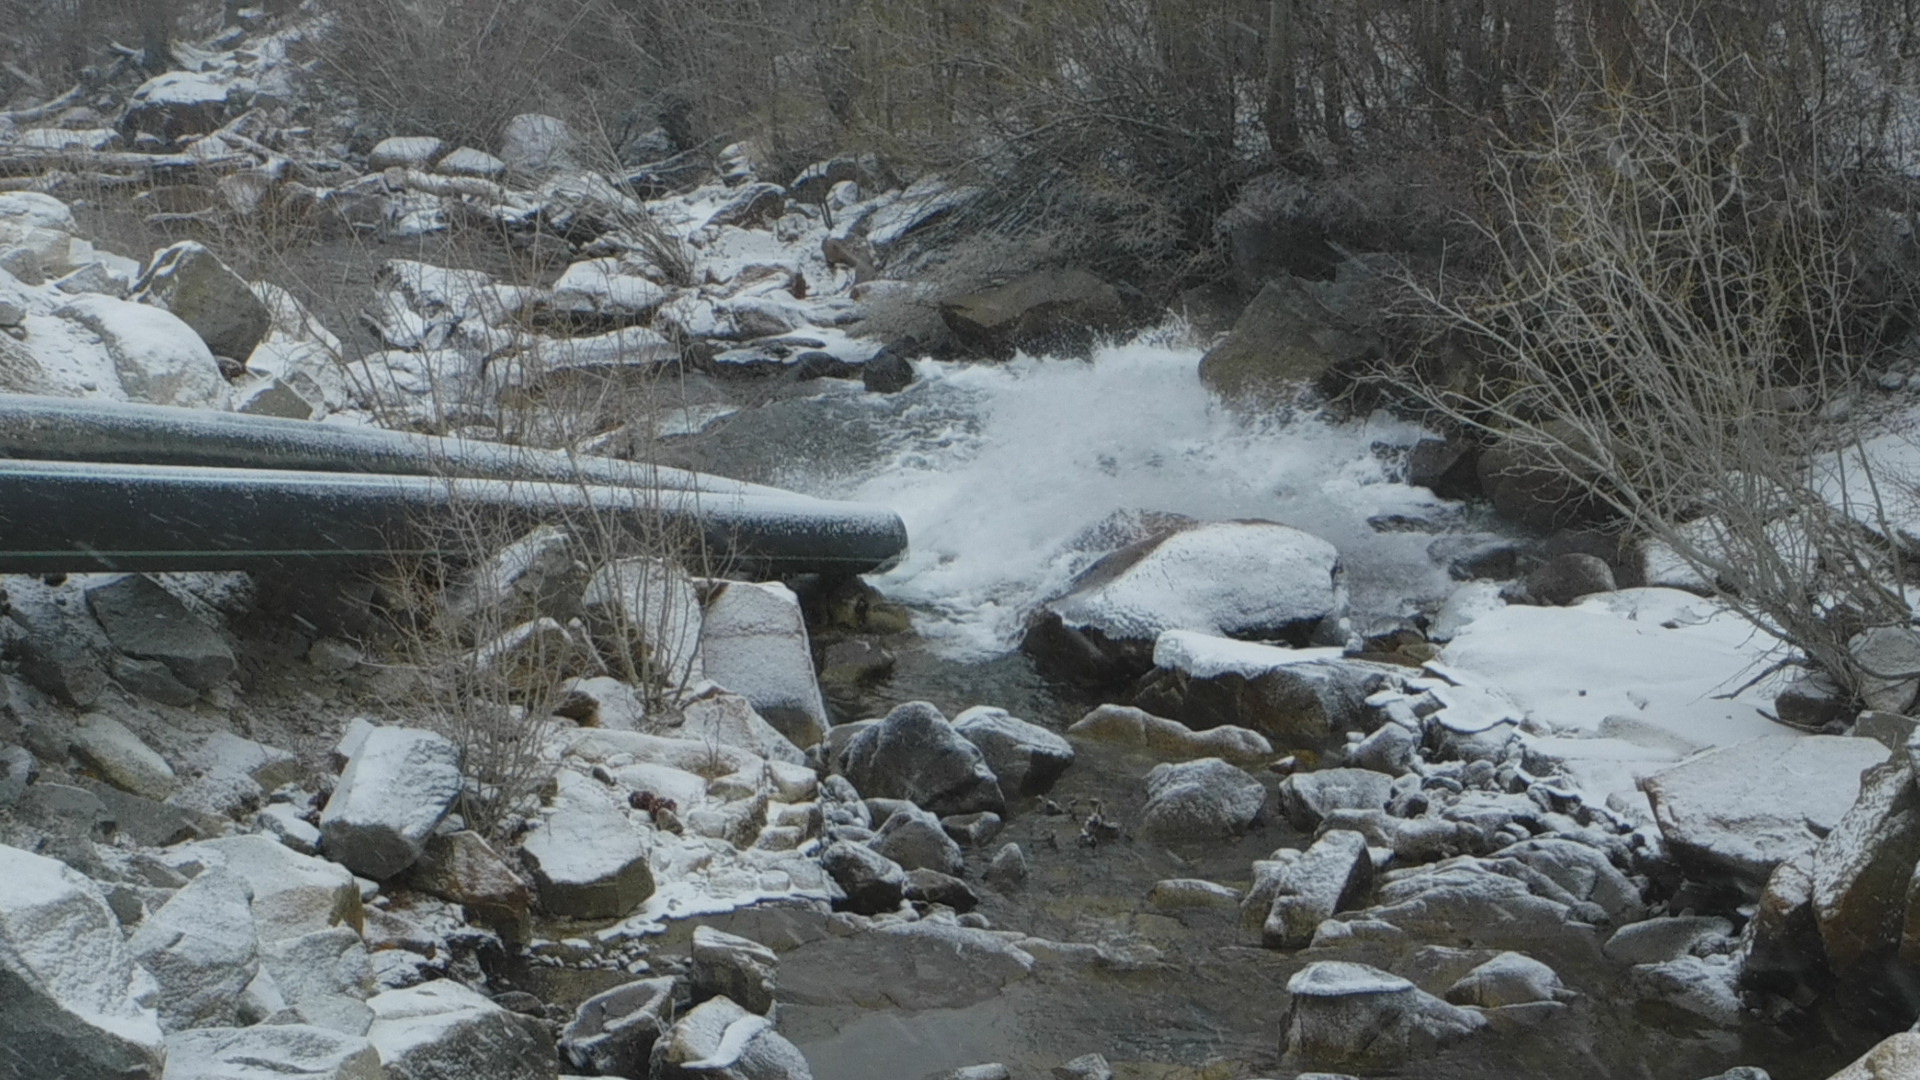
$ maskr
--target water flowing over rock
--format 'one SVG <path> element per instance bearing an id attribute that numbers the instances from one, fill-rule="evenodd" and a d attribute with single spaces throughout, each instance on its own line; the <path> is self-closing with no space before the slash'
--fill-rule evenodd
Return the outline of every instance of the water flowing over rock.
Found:
<path id="1" fill-rule="evenodd" d="M 461 792 L 460 751 L 450 740 L 431 732 L 393 727 L 378 727 L 370 731 L 352 756 L 319 820 L 323 846 L 328 856 L 364 876 L 380 881 L 402 872 L 418 858 L 434 828 L 444 819 Z"/>
<path id="2" fill-rule="evenodd" d="M 856 733 L 839 755 L 840 770 L 865 796 L 907 799 L 937 815 L 963 814 L 977 811 L 1002 812 L 1006 809 L 998 782 L 980 750 L 956 731 L 937 708 L 925 702 L 912 702 L 896 707 L 883 720 Z"/>

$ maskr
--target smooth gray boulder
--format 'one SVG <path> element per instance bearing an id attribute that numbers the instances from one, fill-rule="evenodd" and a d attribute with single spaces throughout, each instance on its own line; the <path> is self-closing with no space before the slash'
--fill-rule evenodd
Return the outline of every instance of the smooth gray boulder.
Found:
<path id="1" fill-rule="evenodd" d="M 134 285 L 131 298 L 169 311 L 195 330 L 213 354 L 244 362 L 272 326 L 271 312 L 241 277 L 198 242 L 181 241 L 156 252 Z"/>
<path id="2" fill-rule="evenodd" d="M 1707 916 L 1672 916 L 1650 919 L 1622 926 L 1609 938 L 1603 948 L 1604 956 L 1617 962 L 1631 965 L 1668 962 L 1694 953 L 1695 947 L 1706 947 L 1715 952 L 1727 951 L 1715 945 L 1728 944 L 1734 930 L 1731 922 L 1723 918 Z"/>
<path id="3" fill-rule="evenodd" d="M 675 979 L 668 977 L 633 981 L 600 993 L 582 1003 L 559 1038 L 559 1049 L 573 1067 L 593 1075 L 632 1077 L 646 1076 L 653 1047 L 661 1035 L 670 1028 L 674 1004 Z"/>
<path id="4" fill-rule="evenodd" d="M 304 1024 L 195 1029 L 168 1036 L 166 1043 L 166 1068 L 162 1080 L 390 1080 L 377 1051 L 367 1039 Z"/>
<path id="5" fill-rule="evenodd" d="M 895 812 L 883 823 L 868 846 L 905 870 L 929 869 L 957 876 L 964 869 L 964 854 L 958 843 L 948 834 L 938 818 L 925 810 L 909 807 Z"/>
<path id="6" fill-rule="evenodd" d="M 119 789 L 156 801 L 165 800 L 179 788 L 179 780 L 170 764 L 126 726 L 103 712 L 84 714 L 72 730 L 72 751 L 95 769 L 99 775 Z"/>
<path id="7" fill-rule="evenodd" d="M 159 1074 L 163 1058 L 162 1035 L 156 1012 L 138 1002 L 153 990 L 153 979 L 135 964 L 113 911 L 94 883 L 56 860 L 0 844 L 0 1005 L 0 1075 L 10 1080 L 115 1080 Z"/>
<path id="8" fill-rule="evenodd" d="M 1020 797 L 1045 794 L 1072 763 L 1076 755 L 1070 743 L 1059 735 L 1039 725 L 1014 717 L 1004 709 L 976 706 L 963 712 L 953 720 L 953 727 L 959 734 L 980 749 L 990 769 L 998 779 L 1003 797 L 1009 802 Z"/>
<path id="9" fill-rule="evenodd" d="M 821 866 L 845 896 L 840 906 L 857 914 L 874 915 L 897 910 L 903 898 L 907 882 L 906 871 L 892 860 L 864 845 L 843 841 L 838 841 L 827 846 L 820 855 Z"/>
<path id="10" fill-rule="evenodd" d="M 1266 800 L 1266 790 L 1256 778 L 1218 758 L 1204 758 L 1189 762 L 1157 765 L 1146 776 L 1147 801 L 1137 830 L 1142 837 L 1161 842 L 1183 842 L 1220 839 L 1246 832 L 1258 818 Z"/>
<path id="11" fill-rule="evenodd" d="M 830 725 L 815 673 L 805 619 L 797 597 L 783 584 L 731 582 L 709 601 L 703 615 L 699 654 L 706 677 L 746 699 L 760 715 L 800 748 L 822 742 Z"/>
<path id="12" fill-rule="evenodd" d="M 1392 1070 L 1486 1028 L 1488 1021 L 1478 1013 L 1451 1004 L 1417 989 L 1411 981 L 1363 964 L 1340 961 L 1316 961 L 1288 979 L 1289 1002 L 1282 1019 L 1281 1047 L 1287 1064 L 1306 1069 L 1354 1068 L 1363 1071 Z"/>
<path id="13" fill-rule="evenodd" d="M 143 922 L 127 944 L 135 960 L 155 978 L 161 990 L 155 1002 L 163 1029 L 172 1032 L 201 1027 L 230 1027 L 239 1022 L 235 1011 L 242 992 L 259 972 L 257 940 L 251 910 L 252 891 L 243 877 L 222 868 L 203 871 Z"/>
<path id="14" fill-rule="evenodd" d="M 444 737 L 429 731 L 392 727 L 370 729 L 350 760 L 319 818 L 322 846 L 326 855 L 362 876 L 381 881 L 405 870 L 420 856 L 427 840 L 462 792 L 461 749 Z"/>
<path id="15" fill-rule="evenodd" d="M 378 1052 L 390 1080 L 555 1080 L 559 1073 L 553 1040 L 543 1021 L 506 1010 L 475 991 L 450 980 L 439 980 L 407 988 L 387 991 L 368 1000 L 375 1017 L 367 1037 Z"/>
<path id="16" fill-rule="evenodd" d="M 751 1012 L 771 1016 L 774 1008 L 778 959 L 773 950 L 749 939 L 725 933 L 706 926 L 695 927 L 691 945 L 691 979 L 693 996 L 696 1002 L 722 996 Z"/>
<path id="17" fill-rule="evenodd" d="M 1490 1008 L 1564 1001 L 1573 996 L 1553 969 L 1544 963 L 1518 952 L 1506 951 L 1475 967 L 1448 987 L 1444 995 L 1446 1000 L 1457 1005 Z"/>
<path id="18" fill-rule="evenodd" d="M 939 816 L 985 811 L 1004 814 L 1005 806 L 998 781 L 980 750 L 957 732 L 935 706 L 925 702 L 910 702 L 894 708 L 884 719 L 860 731 L 849 740 L 839 756 L 840 771 L 864 796 L 906 799 Z"/>
<path id="19" fill-rule="evenodd" d="M 772 1022 L 724 997 L 716 997 L 691 1010 L 653 1048 L 651 1080 L 811 1080 L 812 1075 L 806 1061 L 797 1048 L 774 1030 Z"/>

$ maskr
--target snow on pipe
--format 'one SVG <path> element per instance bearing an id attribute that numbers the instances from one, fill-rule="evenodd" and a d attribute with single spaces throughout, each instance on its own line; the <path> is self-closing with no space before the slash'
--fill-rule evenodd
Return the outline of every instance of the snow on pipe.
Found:
<path id="1" fill-rule="evenodd" d="M 0 460 L 0 573 L 241 569 L 298 560 L 376 560 L 413 552 L 471 557 L 472 532 L 463 537 L 452 521 L 487 522 L 514 528 L 573 514 L 620 526 L 643 536 L 664 526 L 696 529 L 719 568 L 766 575 L 869 572 L 891 565 L 907 547 L 906 530 L 899 517 L 880 505 L 827 501 L 768 488 L 710 491 L 584 485 L 572 482 L 64 461 Z"/>
<path id="2" fill-rule="evenodd" d="M 740 494 L 787 495 L 779 489 L 680 469 L 651 466 L 604 457 L 334 424 L 174 407 L 0 393 L 0 458 L 435 476 L 451 476 Z"/>

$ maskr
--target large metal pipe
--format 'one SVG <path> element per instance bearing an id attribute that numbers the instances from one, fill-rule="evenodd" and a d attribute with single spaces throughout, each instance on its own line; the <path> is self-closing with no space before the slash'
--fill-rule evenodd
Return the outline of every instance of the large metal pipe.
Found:
<path id="1" fill-rule="evenodd" d="M 549 481 L 559 483 L 704 491 L 735 494 L 785 495 L 780 489 L 700 473 L 592 455 L 533 449 L 477 440 L 436 437 L 373 428 L 173 407 L 0 393 L 0 457 L 48 461 L 76 461 Z"/>
<path id="2" fill-rule="evenodd" d="M 583 527 L 618 529 L 644 537 L 666 533 L 669 542 L 703 544 L 722 573 L 731 568 L 755 574 L 858 573 L 884 568 L 906 549 L 907 536 L 899 517 L 883 506 L 822 500 L 770 489 L 713 492 L 477 478 L 99 463 L 0 460 L 0 573 L 241 569 L 296 560 L 375 560 L 406 553 L 440 553 L 462 559 L 536 521 L 566 520 Z"/>

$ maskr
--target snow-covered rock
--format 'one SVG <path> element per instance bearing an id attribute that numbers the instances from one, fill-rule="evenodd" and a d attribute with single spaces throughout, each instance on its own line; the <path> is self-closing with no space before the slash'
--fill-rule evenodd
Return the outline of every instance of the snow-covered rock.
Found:
<path id="1" fill-rule="evenodd" d="M 368 162 L 369 169 L 384 169 L 397 166 L 406 167 L 425 168 L 444 152 L 446 143 L 434 136 L 391 136 L 378 142 L 369 153 Z"/>
<path id="2" fill-rule="evenodd" d="M 111 908 L 92 882 L 56 860 L 0 844 L 0 1003 L 0 1044 L 11 1061 L 26 1063 L 32 1073 L 9 1068 L 14 1076 L 60 1077 L 64 1080 L 113 1080 L 158 1074 L 163 1059 L 162 1033 L 154 1010 L 139 1003 L 153 991 L 152 978 L 135 965 Z"/>
<path id="3" fill-rule="evenodd" d="M 805 753 L 757 712 L 746 698 L 734 693 L 714 692 L 683 706 L 680 734 L 683 738 L 738 747 L 769 760 L 798 765 L 806 762 Z"/>
<path id="4" fill-rule="evenodd" d="M 1023 796 L 1044 794 L 1074 761 L 1075 753 L 1070 743 L 1048 729 L 1013 716 L 1003 709 L 976 705 L 954 718 L 953 727 L 961 736 L 979 748 L 1000 784 L 1003 796 L 1009 803 Z"/>
<path id="5" fill-rule="evenodd" d="M 237 89 L 235 85 L 210 73 L 190 71 L 169 71 L 148 80 L 131 95 L 119 121 L 119 128 L 129 138 L 138 134 L 149 134 L 171 141 L 190 135 L 205 134 L 218 128 L 225 118 L 229 95 Z"/>
<path id="6" fill-rule="evenodd" d="M 500 157 L 514 174 L 525 179 L 537 179 L 555 172 L 575 167 L 574 158 L 579 149 L 579 139 L 564 121 L 549 115 L 529 113 L 514 116 L 507 121 L 500 135 Z"/>
<path id="7" fill-rule="evenodd" d="M 95 767 L 102 776 L 121 789 L 157 801 L 163 801 L 179 787 L 178 778 L 166 760 L 123 724 L 102 712 L 84 714 L 72 730 L 73 751 Z"/>
<path id="8" fill-rule="evenodd" d="M 856 733 L 839 753 L 839 768 L 856 789 L 868 797 L 904 798 L 938 815 L 962 814 L 978 811 L 1002 812 L 1005 808 L 999 784 L 979 749 L 959 734 L 937 708 L 926 702 L 911 702 L 895 707 L 883 720 Z"/>
<path id="9" fill-rule="evenodd" d="M 774 1008 L 775 983 L 778 960 L 772 949 L 752 940 L 702 926 L 693 931 L 691 949 L 693 993 L 696 1001 L 725 996 L 754 1014 L 771 1015 Z"/>
<path id="10" fill-rule="evenodd" d="M 419 857 L 428 837 L 461 793 L 460 748 L 434 732 L 394 727 L 378 727 L 369 732 L 343 772 L 319 819 L 323 848 L 328 856 L 361 875 L 381 881 L 404 870 Z"/>
<path id="11" fill-rule="evenodd" d="M 1769 736 L 1714 750 L 1647 777 L 1641 784 L 1671 852 L 1699 873 L 1731 875 L 1758 887 L 1779 863 L 1811 850 L 1841 821 L 1861 791 L 1861 772 L 1888 760 L 1887 748 L 1870 740 L 1833 736 Z"/>
<path id="12" fill-rule="evenodd" d="M 1491 1008 L 1562 1001 L 1572 996 L 1552 967 L 1521 953 L 1506 951 L 1477 966 L 1448 987 L 1444 995 L 1447 1000 L 1458 1005 Z"/>
<path id="13" fill-rule="evenodd" d="M 1829 966 L 1834 973 L 1848 975 L 1861 960 L 1903 947 L 1905 912 L 1916 862 L 1920 860 L 1920 793 L 1909 765 L 1889 762 L 1870 769 L 1857 781 L 1858 798 L 1813 850 L 1811 867 L 1812 907 Z M 1864 981 L 1875 976 L 1859 973 L 1848 976 Z"/>
<path id="14" fill-rule="evenodd" d="M 69 251 L 78 227 L 70 209 L 58 199 L 36 192 L 0 192 L 0 251 L 18 247 L 28 250 L 43 268 L 62 273 L 69 265 Z"/>
<path id="15" fill-rule="evenodd" d="M 671 1026 L 676 980 L 670 977 L 637 980 L 600 993 L 582 1003 L 559 1038 L 559 1050 L 575 1068 L 605 1076 L 646 1076 L 653 1045 Z"/>
<path id="16" fill-rule="evenodd" d="M 543 1021 L 505 1010 L 480 994 L 452 980 L 439 980 L 412 987 L 388 991 L 368 1000 L 375 1018 L 366 1038 L 374 1045 L 390 1080 L 450 1080 L 457 1077 L 485 1077 L 489 1080 L 556 1080 L 558 1069 L 552 1038 Z"/>
<path id="17" fill-rule="evenodd" d="M 1258 818 L 1266 800 L 1266 791 L 1259 781 L 1240 769 L 1217 758 L 1204 758 L 1189 762 L 1157 765 L 1146 776 L 1147 800 L 1137 829 L 1142 837 L 1162 842 L 1185 842 L 1221 839 L 1245 832 Z"/>
<path id="18" fill-rule="evenodd" d="M 1299 949 L 1310 943 L 1319 924 L 1337 911 L 1356 902 L 1371 884 L 1374 869 L 1366 839 L 1358 833 L 1335 829 L 1324 834 L 1298 858 L 1286 863 L 1272 882 L 1272 897 L 1262 929 L 1262 939 L 1269 947 Z"/>
<path id="19" fill-rule="evenodd" d="M 590 314 L 610 319 L 643 320 L 669 298 L 670 290 L 652 280 L 633 272 L 622 260 L 615 258 L 600 258 L 571 263 L 554 283 L 549 303 L 557 310 L 573 314 Z"/>
<path id="20" fill-rule="evenodd" d="M 705 676 L 749 701 L 757 712 L 801 748 L 822 741 L 830 724 L 815 675 L 804 615 L 794 594 L 781 583 L 728 583 L 709 601 L 703 616 L 700 652 Z"/>
<path id="21" fill-rule="evenodd" d="M 629 809 L 597 782 L 570 770 L 562 770 L 557 776 L 557 790 L 537 829 L 522 840 L 522 855 L 531 870 L 541 905 L 551 915 L 582 918 L 614 918 L 626 915 L 653 893 L 654 881 L 648 862 L 648 843 L 640 825 L 629 819 Z"/>
<path id="22" fill-rule="evenodd" d="M 94 294 L 77 297 L 58 309 L 57 314 L 87 328 L 99 339 L 113 359 L 119 385 L 128 399 L 153 404 L 206 408 L 225 408 L 230 392 L 216 360 L 199 335 L 181 319 L 159 308 Z"/>
<path id="23" fill-rule="evenodd" d="M 250 906 L 252 892 L 242 877 L 220 868 L 204 871 L 143 921 L 127 945 L 134 957 L 158 982 L 160 990 L 156 1003 L 163 1028 L 171 1032 L 190 1028 L 234 1026 L 239 1019 L 235 1011 L 241 994 L 258 972 L 257 943 Z"/>
<path id="24" fill-rule="evenodd" d="M 1288 1063 L 1309 1069 L 1392 1070 L 1486 1028 L 1487 1020 L 1476 1012 L 1455 1006 L 1417 989 L 1411 981 L 1370 966 L 1342 961 L 1316 961 L 1296 973 L 1288 981 L 1289 1002 L 1282 1020 L 1282 1044 Z"/>
<path id="25" fill-rule="evenodd" d="M 347 868 L 318 858 L 301 855 L 265 835 L 253 834 L 202 841 L 170 850 L 169 861 L 176 865 L 222 866 L 244 878 L 253 892 L 252 910 L 257 934 L 262 944 L 342 924 L 358 929 L 364 919 L 359 886 Z"/>
<path id="26" fill-rule="evenodd" d="M 701 677 L 699 650 L 702 616 L 697 592 L 691 579 L 677 567 L 656 559 L 633 559 L 609 564 L 595 573 L 582 598 L 582 606 L 604 654 L 629 658 L 638 670 L 653 673 L 658 680 L 673 685 L 687 684 Z"/>
<path id="27" fill-rule="evenodd" d="M 206 1028 L 176 1033 L 166 1039 L 166 1070 L 160 1080 L 286 1080 L 289 1076 L 309 1080 L 390 1080 L 374 1047 L 366 1039 L 306 1025 L 291 1024 L 232 1028 Z"/>
<path id="28" fill-rule="evenodd" d="M 1101 705 L 1069 727 L 1068 734 L 1118 746 L 1141 749 L 1164 761 L 1178 761 L 1206 757 L 1216 757 L 1235 762 L 1249 762 L 1272 757 L 1274 751 L 1268 740 L 1257 732 L 1231 725 L 1223 725 L 1203 731 L 1195 731 L 1177 721 L 1155 716 L 1141 709 L 1118 705 Z"/>
<path id="29" fill-rule="evenodd" d="M 373 972 L 368 951 L 360 935 L 349 927 L 339 926 L 269 942 L 261 947 L 261 968 L 271 976 L 288 1011 L 298 1022 L 354 1035 L 366 1035 L 373 1016 L 365 1002 L 373 990 Z"/>
<path id="30" fill-rule="evenodd" d="M 455 176 L 469 176 L 488 179 L 496 178 L 506 173 L 507 165 L 503 160 L 478 149 L 462 146 L 447 153 L 435 164 L 435 170 L 441 174 Z"/>
<path id="31" fill-rule="evenodd" d="M 905 870 L 931 869 L 949 875 L 958 875 L 964 868 L 964 855 L 958 843 L 946 832 L 937 816 L 916 807 L 909 806 L 893 813 L 881 824 L 868 846 Z"/>
<path id="32" fill-rule="evenodd" d="M 659 1080 L 800 1080 L 811 1080 L 812 1075 L 803 1055 L 790 1042 L 776 1032 L 771 1021 L 724 997 L 716 997 L 693 1009 L 654 1047 L 652 1075 Z"/>
<path id="33" fill-rule="evenodd" d="M 1875 627 L 1856 635 L 1849 643 L 1849 651 L 1862 670 L 1858 693 L 1867 709 L 1897 713 L 1905 712 L 1913 703 L 1916 693 L 1920 688 L 1920 634 L 1907 627 Z"/>
<path id="34" fill-rule="evenodd" d="M 153 305 L 174 314 L 194 330 L 215 355 L 245 362 L 272 326 L 271 314 L 246 281 L 202 245 L 193 241 L 182 241 L 156 252 L 134 286 L 131 299 Z"/>
<path id="35" fill-rule="evenodd" d="M 509 942 L 523 942 L 529 938 L 531 930 L 529 914 L 533 896 L 531 886 L 477 832 L 464 830 L 438 833 L 429 838 L 420 857 L 409 870 L 404 881 L 409 887 L 464 907 L 471 921 L 491 928 Z"/>

